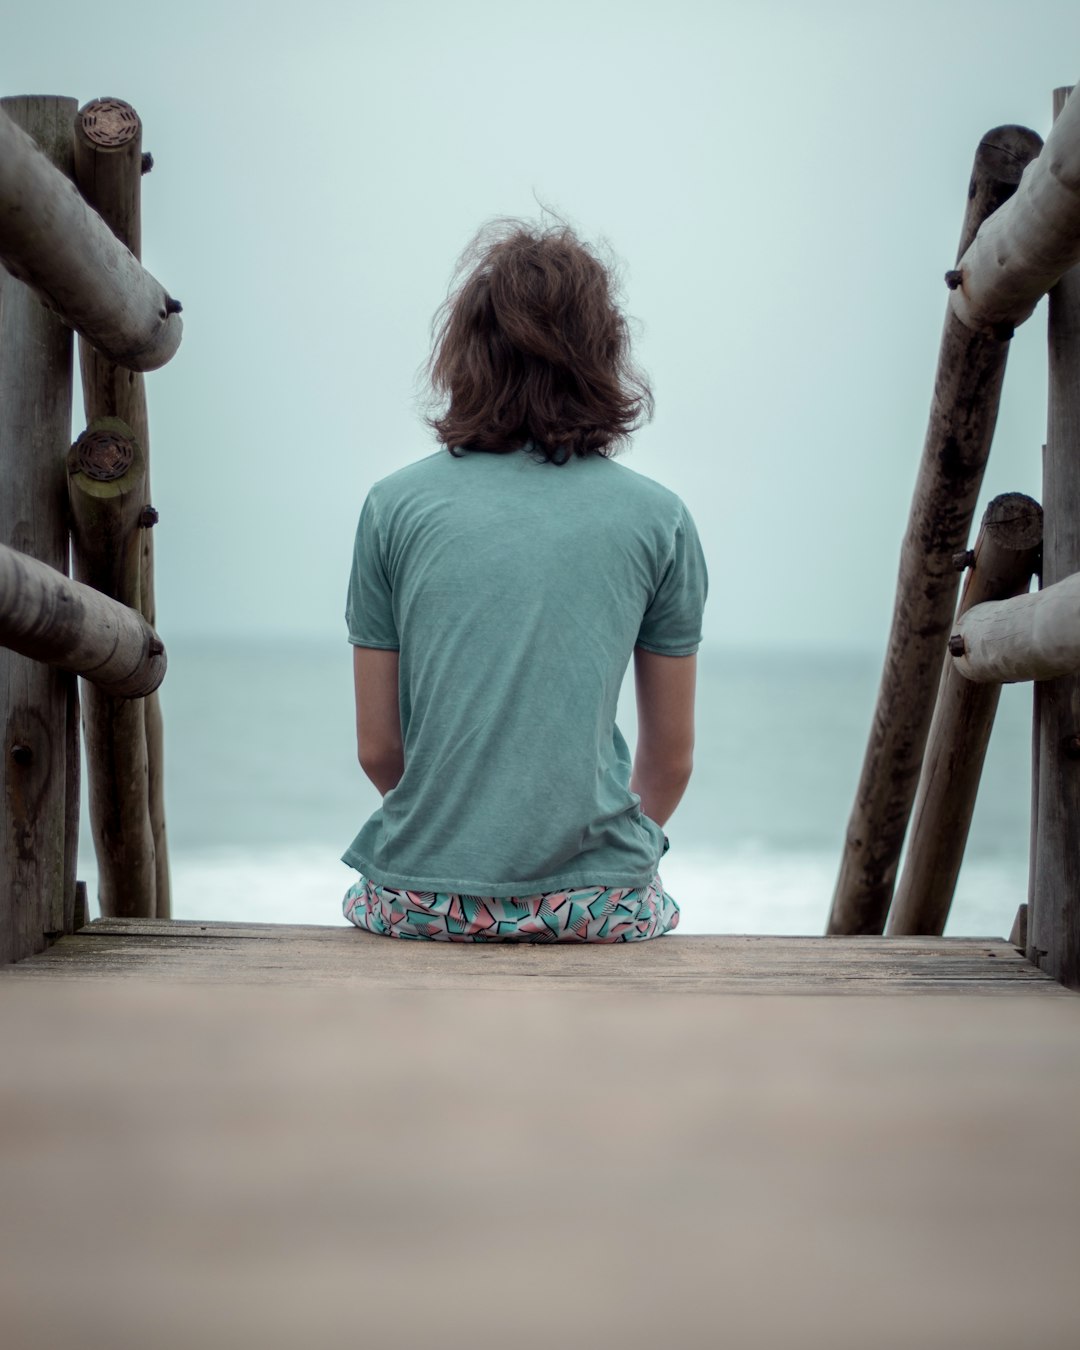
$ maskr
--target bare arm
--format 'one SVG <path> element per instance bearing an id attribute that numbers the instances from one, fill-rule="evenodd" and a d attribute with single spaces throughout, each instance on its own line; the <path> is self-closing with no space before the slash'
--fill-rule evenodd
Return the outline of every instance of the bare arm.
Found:
<path id="1" fill-rule="evenodd" d="M 365 774 L 383 796 L 398 784 L 405 770 L 398 698 L 399 651 L 355 646 L 354 651 L 354 671 L 357 745 L 359 762 Z"/>
<path id="2" fill-rule="evenodd" d="M 661 826 L 671 817 L 684 792 L 692 773 L 694 738 L 694 701 L 696 682 L 696 656 L 662 656 L 639 647 L 634 650 L 635 681 L 638 722 L 637 741 L 630 787 L 640 797 L 643 812 Z"/>

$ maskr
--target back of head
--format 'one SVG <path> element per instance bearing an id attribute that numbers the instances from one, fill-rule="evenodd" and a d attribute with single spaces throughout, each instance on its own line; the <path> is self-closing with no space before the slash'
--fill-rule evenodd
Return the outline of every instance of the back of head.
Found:
<path id="1" fill-rule="evenodd" d="M 652 397 L 645 379 L 631 364 L 627 323 L 617 302 L 613 272 L 565 224 L 543 229 L 519 221 L 500 221 L 481 230 L 459 262 L 459 281 L 437 317 L 430 373 L 434 390 L 446 400 L 445 410 L 429 422 L 451 453 L 463 448 L 510 452 L 530 442 L 535 451 L 556 462 L 597 452 L 611 455 L 652 412 Z"/>

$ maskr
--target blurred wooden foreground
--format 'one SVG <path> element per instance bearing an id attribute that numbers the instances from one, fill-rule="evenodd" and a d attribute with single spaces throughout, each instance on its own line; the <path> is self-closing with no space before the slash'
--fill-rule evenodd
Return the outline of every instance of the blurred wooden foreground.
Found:
<path id="1" fill-rule="evenodd" d="M 1073 1350 L 1080 1341 L 1080 1131 L 1080 1002 L 999 940 L 686 937 L 612 948 L 462 947 L 387 941 L 346 929 L 107 921 L 59 943 L 0 977 L 0 1053 L 0 1296 L 7 1348 L 396 1347 L 695 1347 L 918 1350 Z"/>

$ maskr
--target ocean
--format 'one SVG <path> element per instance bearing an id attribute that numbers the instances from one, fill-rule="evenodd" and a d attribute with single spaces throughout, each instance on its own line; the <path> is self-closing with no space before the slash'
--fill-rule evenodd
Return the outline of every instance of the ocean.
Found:
<path id="1" fill-rule="evenodd" d="M 379 798 L 355 762 L 350 649 L 347 643 L 189 639 L 169 642 L 169 672 L 161 693 L 166 735 L 166 800 L 175 918 L 334 924 L 341 922 L 340 899 L 355 874 L 338 859 Z M 672 843 L 661 870 L 666 889 L 681 903 L 680 933 L 820 934 L 824 930 L 880 673 L 880 658 L 866 653 L 757 653 L 704 647 L 699 655 L 695 772 L 683 801 L 665 829 Z M 1003 693 L 947 934 L 1007 936 L 1027 889 L 1030 770 L 1031 686 L 1006 686 Z M 78 874 L 96 895 L 96 875 L 88 816 L 84 807 Z M 632 680 L 628 673 L 617 720 L 632 749 L 636 732 Z"/>

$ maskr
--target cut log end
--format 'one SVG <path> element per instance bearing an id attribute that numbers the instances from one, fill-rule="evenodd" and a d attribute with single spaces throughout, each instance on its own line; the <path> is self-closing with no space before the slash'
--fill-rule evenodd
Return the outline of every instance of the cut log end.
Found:
<path id="1" fill-rule="evenodd" d="M 148 372 L 161 368 L 170 360 L 180 346 L 183 328 L 182 321 L 176 308 L 170 308 L 169 297 L 164 297 L 158 312 L 160 325 L 150 344 L 138 349 L 118 350 L 114 353 L 106 352 L 102 354 L 114 359 L 114 363 L 134 372 Z M 103 351 L 99 345 L 96 350 Z"/>
<path id="2" fill-rule="evenodd" d="M 105 563 L 126 538 L 139 527 L 141 509 L 145 504 L 145 457 L 140 443 L 129 425 L 118 417 L 98 417 L 85 429 L 71 447 L 67 455 L 68 489 L 72 510 L 76 573 L 81 573 L 88 557 L 100 555 L 99 562 Z M 92 569 L 80 578 L 127 604 L 137 607 L 137 595 L 117 594 L 105 576 Z M 110 513 L 120 511 L 122 519 Z"/>
<path id="3" fill-rule="evenodd" d="M 108 694 L 127 699 L 140 699 L 148 696 L 160 688 L 167 672 L 167 656 L 162 641 L 155 636 L 148 638 L 142 663 L 125 676 L 102 679 L 97 671 L 82 672 L 84 678 L 102 687 Z"/>
<path id="4" fill-rule="evenodd" d="M 968 191 L 968 200 L 956 257 L 957 266 L 947 275 L 947 283 L 953 291 L 961 289 L 963 277 L 958 264 L 970 246 L 982 223 L 997 210 L 1014 194 L 1026 166 L 1039 155 L 1043 144 L 1041 137 L 1029 128 L 1016 125 L 1006 125 L 994 128 L 985 134 L 976 149 Z"/>
<path id="5" fill-rule="evenodd" d="M 990 130 L 982 138 L 976 151 L 976 172 L 1001 183 L 1018 184 L 1027 164 L 1040 153 L 1043 143 L 1042 138 L 1032 129 L 1017 125 L 1003 125 Z"/>
<path id="6" fill-rule="evenodd" d="M 141 121 L 133 106 L 117 98 L 100 98 L 87 103 L 79 112 L 77 126 L 86 139 L 95 146 L 104 149 L 113 149 L 125 146 L 141 135 Z"/>
<path id="7" fill-rule="evenodd" d="M 76 460 L 79 471 L 96 481 L 107 482 L 121 478 L 130 468 L 135 456 L 135 449 L 131 440 L 115 431 L 110 430 L 84 431 L 75 443 Z"/>
<path id="8" fill-rule="evenodd" d="M 1043 514 L 1041 506 L 1031 497 L 1021 493 L 1012 492 L 999 495 L 992 500 L 986 510 L 983 521 L 984 527 L 992 533 L 998 546 L 1014 552 L 1036 549 L 1041 545 L 1043 534 Z"/>

